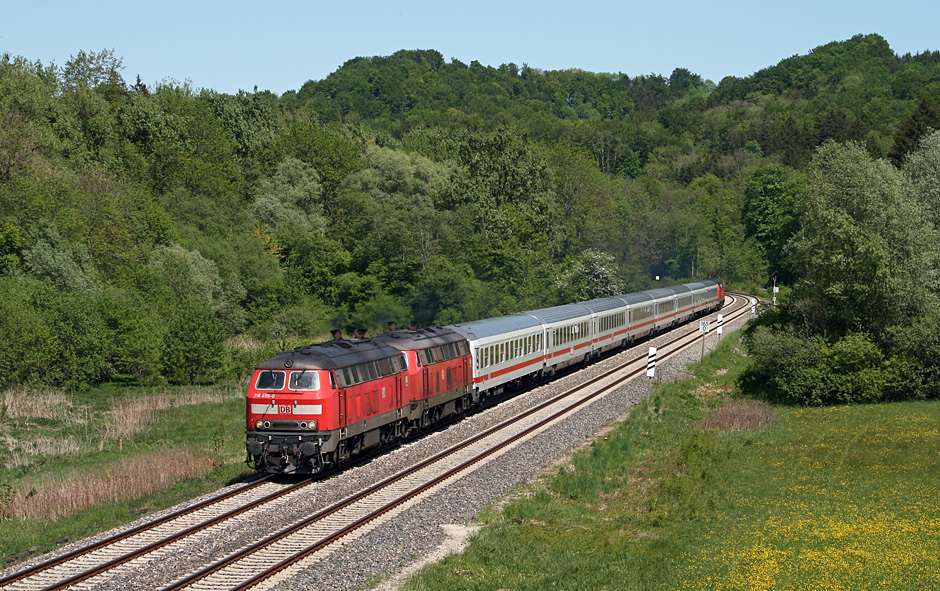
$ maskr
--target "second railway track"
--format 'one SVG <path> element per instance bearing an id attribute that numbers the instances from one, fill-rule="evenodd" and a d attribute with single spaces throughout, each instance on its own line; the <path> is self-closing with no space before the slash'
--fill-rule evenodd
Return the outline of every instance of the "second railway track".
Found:
<path id="1" fill-rule="evenodd" d="M 186 561 L 177 569 L 159 568 L 170 572 L 150 578 L 138 588 L 195 589 L 267 588 L 335 554 L 338 546 L 346 546 L 436 492 L 449 482 L 463 478 L 593 401 L 618 388 L 622 382 L 646 372 L 645 346 L 628 354 L 629 362 L 620 361 L 621 370 L 606 371 L 561 395 L 556 395 L 501 424 L 416 464 L 410 468 L 337 502 L 330 503 L 328 494 L 309 517 L 298 518 L 299 512 L 283 510 L 284 519 L 294 523 L 289 527 L 258 527 L 257 536 L 244 535 L 247 526 L 258 522 L 257 516 L 278 512 L 295 498 L 289 491 L 281 493 L 280 499 L 258 504 L 242 512 L 239 517 L 219 518 L 226 511 L 216 510 L 216 520 L 203 531 L 192 525 L 179 531 L 216 542 L 218 538 L 230 536 L 236 546 L 239 538 L 253 541 L 236 549 L 223 550 L 221 556 L 208 552 L 197 560 Z M 103 574 L 95 574 L 90 566 L 70 567 L 73 574 L 55 579 L 58 566 L 36 575 L 18 580 L 0 579 L 3 589 L 56 589 L 65 587 L 94 589 L 114 588 L 117 581 L 133 580 L 133 572 L 147 569 L 156 561 L 163 568 L 167 561 L 192 553 L 193 541 L 174 540 L 168 535 L 143 558 L 120 561 L 112 557 L 100 563 L 106 567 Z M 663 361 L 698 342 L 697 327 L 686 326 L 658 338 L 659 358 Z M 746 299 L 728 294 L 731 304 L 724 309 L 726 324 L 748 313 Z M 230 529 L 229 519 L 240 521 L 241 535 Z M 602 384 L 603 391 L 589 390 L 591 384 Z M 321 488 L 336 477 L 317 483 Z"/>

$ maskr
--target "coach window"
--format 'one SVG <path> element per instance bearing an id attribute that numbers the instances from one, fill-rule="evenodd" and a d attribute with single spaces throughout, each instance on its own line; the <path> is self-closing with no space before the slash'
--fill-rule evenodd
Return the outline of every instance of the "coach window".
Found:
<path id="1" fill-rule="evenodd" d="M 300 371 L 295 371 L 290 374 L 289 387 L 291 390 L 312 391 L 319 390 L 320 387 L 318 374 L 315 371 L 304 370 Z"/>

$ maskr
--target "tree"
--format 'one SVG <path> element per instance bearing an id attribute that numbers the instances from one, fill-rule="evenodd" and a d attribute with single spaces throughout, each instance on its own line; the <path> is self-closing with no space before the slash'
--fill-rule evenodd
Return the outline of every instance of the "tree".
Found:
<path id="1" fill-rule="evenodd" d="M 210 379 L 214 372 L 218 370 L 222 362 L 224 331 L 220 321 L 205 304 L 197 299 L 190 299 L 182 304 L 169 319 L 166 332 L 163 337 L 161 370 L 163 374 L 171 383 L 182 384 L 194 384 Z"/>
<path id="2" fill-rule="evenodd" d="M 784 247 L 798 227 L 799 217 L 796 209 L 800 193 L 803 189 L 802 179 L 791 170 L 781 165 L 768 165 L 759 169 L 746 181 L 744 191 L 743 216 L 745 235 L 756 240 L 770 269 L 778 271 L 783 270 Z M 792 277 L 787 273 L 781 279 L 788 283 Z"/>
<path id="3" fill-rule="evenodd" d="M 807 329 L 834 340 L 850 332 L 866 332 L 882 342 L 887 329 L 925 312 L 934 300 L 938 275 L 937 236 L 922 206 L 914 199 L 911 186 L 904 175 L 884 160 L 873 160 L 862 146 L 856 143 L 838 144 L 830 142 L 820 147 L 813 159 L 801 228 L 789 246 L 788 265 L 797 278 L 792 297 L 794 312 L 804 320 Z"/>
<path id="4" fill-rule="evenodd" d="M 450 183 L 451 169 L 415 153 L 410 154 L 370 145 L 366 150 L 361 170 L 346 178 L 340 188 L 342 211 L 339 215 L 345 229 L 344 241 L 353 258 L 353 266 L 361 273 L 376 273 L 392 293 L 403 294 L 412 288 L 418 273 L 427 268 L 429 259 L 441 249 L 450 225 L 447 212 L 441 212 L 434 206 L 441 193 Z"/>
<path id="5" fill-rule="evenodd" d="M 909 116 L 901 120 L 894 138 L 894 142 L 888 154 L 889 160 L 897 167 L 901 167 L 906 157 L 916 150 L 919 140 L 932 130 L 940 130 L 940 109 L 929 95 L 924 95 L 917 104 Z"/>
<path id="6" fill-rule="evenodd" d="M 940 230 L 940 130 L 923 137 L 920 141 L 918 150 L 908 155 L 904 169 L 914 186 L 914 193 L 917 200 L 928 212 L 935 229 Z"/>
<path id="7" fill-rule="evenodd" d="M 312 166 L 288 155 L 278 166 L 273 176 L 260 182 L 259 195 L 252 204 L 251 211 L 256 220 L 275 232 L 282 228 L 292 225 L 307 231 L 324 232 L 327 224 L 322 214 L 322 188 L 318 174 Z"/>
<path id="8" fill-rule="evenodd" d="M 49 281 L 59 289 L 66 292 L 89 291 L 94 288 L 94 282 L 88 270 L 87 254 L 80 248 L 72 245 L 60 235 L 55 225 L 47 221 L 41 221 L 32 231 L 32 245 L 23 251 L 23 268 L 31 276 L 37 279 Z"/>
<path id="9" fill-rule="evenodd" d="M 332 215 L 333 210 L 332 196 L 343 180 L 359 167 L 360 146 L 333 128 L 325 128 L 311 122 L 299 122 L 290 126 L 284 139 L 288 154 L 313 166 L 319 176 L 324 188 L 324 208 L 327 215 Z"/>
<path id="10" fill-rule="evenodd" d="M 571 268 L 556 279 L 555 284 L 560 293 L 559 301 L 569 302 L 582 301 L 611 296 L 624 293 L 624 284 L 619 277 L 619 272 L 614 257 L 606 253 L 593 249 L 588 249 L 582 252 Z"/>
<path id="11" fill-rule="evenodd" d="M 149 264 L 150 268 L 174 294 L 177 302 L 184 302 L 194 298 L 210 309 L 216 309 L 222 305 L 223 286 L 216 263 L 204 257 L 197 251 L 190 251 L 177 244 L 171 244 L 158 248 L 154 253 Z"/>

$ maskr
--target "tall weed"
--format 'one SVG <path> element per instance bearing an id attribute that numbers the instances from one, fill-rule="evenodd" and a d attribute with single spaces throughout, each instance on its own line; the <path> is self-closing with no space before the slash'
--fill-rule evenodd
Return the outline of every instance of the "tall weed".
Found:
<path id="1" fill-rule="evenodd" d="M 92 472 L 75 472 L 60 478 L 45 477 L 17 489 L 5 509 L 4 518 L 39 519 L 56 519 L 107 503 L 124 501 L 148 495 L 167 488 L 182 479 L 202 476 L 212 468 L 212 462 L 209 458 L 195 455 L 184 449 L 154 452 L 124 459 L 113 466 Z"/>

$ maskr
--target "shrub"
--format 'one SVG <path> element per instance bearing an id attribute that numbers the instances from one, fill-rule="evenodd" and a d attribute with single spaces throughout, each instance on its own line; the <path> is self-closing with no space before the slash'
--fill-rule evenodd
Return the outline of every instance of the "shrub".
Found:
<path id="1" fill-rule="evenodd" d="M 908 381 L 904 376 L 912 364 L 887 358 L 870 337 L 861 333 L 849 333 L 831 345 L 818 336 L 801 337 L 785 329 L 774 329 L 759 327 L 747 335 L 746 343 L 753 362 L 739 377 L 739 384 L 746 393 L 773 402 L 816 406 L 830 404 L 875 402 L 899 397 Z"/>
<path id="2" fill-rule="evenodd" d="M 180 306 L 169 322 L 163 341 L 162 373 L 171 383 L 182 384 L 191 384 L 208 379 L 220 368 L 223 357 L 224 330 L 220 321 L 201 300 L 192 299 Z"/>
<path id="3" fill-rule="evenodd" d="M 0 385 L 31 384 L 83 389 L 100 381 L 105 364 L 106 328 L 97 310 L 93 295 L 82 293 L 63 293 L 55 290 L 51 283 L 22 277 L 1 277 L 0 282 L 0 337 L 4 345 L 0 350 Z"/>

